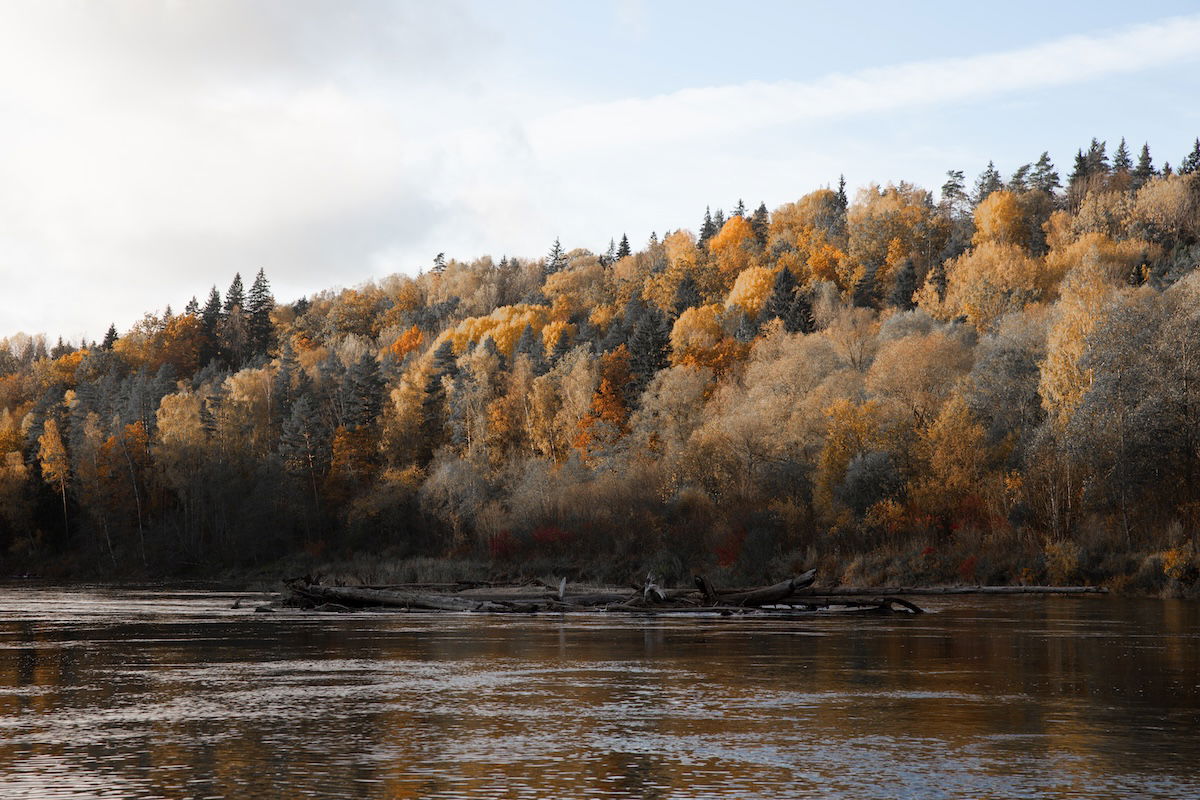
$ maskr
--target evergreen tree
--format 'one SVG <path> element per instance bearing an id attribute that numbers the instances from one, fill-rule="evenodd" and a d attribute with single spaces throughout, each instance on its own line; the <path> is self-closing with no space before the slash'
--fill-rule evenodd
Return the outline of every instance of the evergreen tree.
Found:
<path id="1" fill-rule="evenodd" d="M 698 286 L 689 272 L 680 281 L 676 288 L 673 305 L 676 316 L 680 315 L 689 308 L 698 307 L 703 301 Z"/>
<path id="2" fill-rule="evenodd" d="M 1032 164 L 1024 164 L 1017 169 L 1010 178 L 1007 184 L 1006 188 L 1010 191 L 1017 193 L 1023 193 L 1028 190 L 1030 177 L 1032 169 Z"/>
<path id="3" fill-rule="evenodd" d="M 192 316 L 198 316 L 200 309 L 197 298 L 193 295 L 185 306 L 184 314 Z"/>
<path id="4" fill-rule="evenodd" d="M 628 239 L 626 234 L 623 234 L 620 244 L 617 251 L 617 260 L 631 255 L 631 250 Z"/>
<path id="5" fill-rule="evenodd" d="M 963 170 L 948 170 L 947 179 L 941 188 L 941 202 L 951 216 L 956 216 L 966 212 L 970 204 L 970 199 L 965 190 L 965 179 Z"/>
<path id="6" fill-rule="evenodd" d="M 1106 152 L 1106 142 L 1093 138 L 1089 146 L 1088 152 L 1085 157 L 1087 164 L 1089 176 L 1096 175 L 1108 175 L 1111 169 Z"/>
<path id="7" fill-rule="evenodd" d="M 224 314 L 227 315 L 236 307 L 244 309 L 245 305 L 244 292 L 244 288 L 239 271 L 235 276 L 231 284 L 226 293 L 223 309 Z"/>
<path id="8" fill-rule="evenodd" d="M 714 222 L 710 211 L 710 207 L 706 206 L 704 217 L 700 230 L 699 237 L 699 243 L 703 246 L 716 232 Z"/>
<path id="9" fill-rule="evenodd" d="M 795 291 L 790 303 L 782 320 L 785 330 L 791 333 L 812 333 L 816 328 L 810 300 L 803 291 Z"/>
<path id="10" fill-rule="evenodd" d="M 769 214 L 765 202 L 760 202 L 750 220 L 751 228 L 760 246 L 765 246 L 768 240 L 769 232 Z"/>
<path id="11" fill-rule="evenodd" d="M 897 273 L 895 283 L 889 301 L 892 305 L 903 310 L 910 310 L 915 307 L 913 301 L 913 296 L 917 289 L 917 276 L 915 266 L 911 258 L 906 258 Z"/>
<path id="12" fill-rule="evenodd" d="M 272 416 L 278 422 L 286 421 L 290 416 L 295 399 L 294 389 L 297 373 L 301 371 L 297 358 L 289 340 L 285 339 L 280 352 L 280 363 L 272 382 L 271 398 Z"/>
<path id="13" fill-rule="evenodd" d="M 777 272 L 771 293 L 763 307 L 763 316 L 766 321 L 777 318 L 782 319 L 786 316 L 793 302 L 798 282 L 794 274 L 790 269 L 783 267 Z"/>
<path id="14" fill-rule="evenodd" d="M 746 214 L 746 208 L 743 199 L 739 197 L 732 214 L 733 217 L 738 217 L 745 218 Z"/>
<path id="15" fill-rule="evenodd" d="M 346 372 L 342 382 L 343 404 L 347 429 L 353 430 L 374 424 L 382 408 L 384 383 L 380 374 L 379 363 L 370 352 L 364 354 Z"/>
<path id="16" fill-rule="evenodd" d="M 846 182 L 843 174 L 839 176 L 839 182 L 836 197 L 837 204 L 843 214 L 848 210 L 848 199 L 846 191 Z"/>
<path id="17" fill-rule="evenodd" d="M 1180 175 L 1187 175 L 1200 172 L 1200 137 L 1196 137 L 1193 148 L 1187 156 L 1182 161 L 1178 171 Z"/>
<path id="18" fill-rule="evenodd" d="M 222 316 L 222 302 L 220 294 L 214 284 L 211 289 L 206 303 L 200 315 L 202 336 L 200 352 L 200 365 L 207 365 L 218 352 L 218 326 Z"/>
<path id="19" fill-rule="evenodd" d="M 114 323 L 110 325 L 99 348 L 105 351 L 111 351 L 115 343 L 118 339 L 118 333 Z"/>
<path id="20" fill-rule="evenodd" d="M 445 272 L 446 265 L 444 252 L 439 252 L 434 258 L 431 270 L 433 274 L 440 275 Z"/>
<path id="21" fill-rule="evenodd" d="M 425 396 L 422 403 L 422 418 L 421 425 L 422 439 L 420 460 L 427 462 L 432 459 L 433 453 L 443 440 L 446 420 L 446 395 L 444 378 L 448 377 L 452 379 L 457 375 L 456 359 L 451 341 L 447 339 L 434 351 L 431 371 L 425 387 Z"/>
<path id="22" fill-rule="evenodd" d="M 554 345 L 551 356 L 552 363 L 556 363 L 571 350 L 571 340 L 567 330 L 563 329 L 560 333 L 557 340 Z"/>
<path id="23" fill-rule="evenodd" d="M 1118 173 L 1127 173 L 1131 172 L 1133 165 L 1127 146 L 1125 138 L 1121 137 L 1117 150 L 1114 154 L 1112 165 L 1113 172 Z"/>
<path id="24" fill-rule="evenodd" d="M 1069 190 L 1074 191 L 1090 176 L 1090 166 L 1087 155 L 1082 150 L 1078 150 L 1076 155 L 1072 171 L 1068 178 L 1068 186 Z"/>
<path id="25" fill-rule="evenodd" d="M 606 266 L 612 265 L 616 261 L 617 257 L 616 245 L 614 240 L 610 239 L 607 250 L 600 258 L 601 265 Z"/>
<path id="26" fill-rule="evenodd" d="M 972 198 L 973 204 L 978 205 L 992 193 L 1004 188 L 1001 177 L 993 162 L 989 160 L 988 165 L 978 178 L 976 182 Z"/>
<path id="27" fill-rule="evenodd" d="M 264 270 L 260 268 L 247 297 L 247 309 L 250 345 L 252 353 L 261 354 L 267 352 L 273 343 L 274 331 L 270 317 L 275 305 Z"/>
<path id="28" fill-rule="evenodd" d="M 289 473 L 305 480 L 311 490 L 314 503 L 319 507 L 318 483 L 328 467 L 330 450 L 328 429 L 322 425 L 313 400 L 307 393 L 298 396 L 281 428 L 278 452 L 285 468 Z"/>
<path id="29" fill-rule="evenodd" d="M 548 275 L 556 273 L 565 268 L 566 264 L 566 256 L 557 237 L 546 259 L 544 269 L 544 275 Z"/>
<path id="30" fill-rule="evenodd" d="M 534 374 L 539 375 L 543 374 L 549 369 L 545 359 L 543 343 L 538 335 L 530 325 L 526 325 L 514 348 L 514 358 L 519 355 L 525 355 L 529 360 Z"/>
<path id="31" fill-rule="evenodd" d="M 633 384 L 629 400 L 636 401 L 655 374 L 669 364 L 670 342 L 670 332 L 669 321 L 656 309 L 651 309 L 642 315 L 634 328 L 628 344 L 630 355 L 630 370 L 633 377 Z"/>
<path id="32" fill-rule="evenodd" d="M 714 229 L 714 233 L 718 233 L 723 229 L 726 222 L 727 221 L 723 209 L 718 208 L 713 214 L 712 219 Z"/>
<path id="33" fill-rule="evenodd" d="M 1061 185 L 1059 175 L 1047 152 L 1044 151 L 1034 165 L 1030 180 L 1031 189 L 1042 191 L 1052 197 Z"/>
<path id="34" fill-rule="evenodd" d="M 1148 143 L 1144 143 L 1136 165 L 1132 172 L 1132 176 L 1133 180 L 1132 184 L 1134 189 L 1138 189 L 1156 175 Z"/>

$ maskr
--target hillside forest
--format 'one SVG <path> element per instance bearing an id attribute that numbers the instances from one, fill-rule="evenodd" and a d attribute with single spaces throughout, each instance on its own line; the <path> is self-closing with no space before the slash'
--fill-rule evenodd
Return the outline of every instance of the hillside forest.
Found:
<path id="1" fill-rule="evenodd" d="M 1176 168 L 1093 139 L 1062 179 L 1047 153 L 1005 177 L 991 163 L 973 182 L 954 169 L 936 193 L 910 184 L 820 188 L 778 208 L 706 209 L 696 230 L 662 231 L 637 248 L 618 235 L 603 253 L 554 244 L 543 258 L 434 258 L 426 269 L 279 304 L 264 272 L 146 316 L 126 331 L 75 344 L 24 333 L 0 340 L 0 573 L 101 577 L 199 575 L 358 558 L 363 564 L 418 558 L 480 563 L 510 575 L 550 568 L 580 577 L 623 580 L 649 570 L 672 581 L 700 571 L 750 580 L 817 565 L 828 582 L 1102 583 L 1134 591 L 1195 592 L 1200 559 L 1200 139 Z"/>

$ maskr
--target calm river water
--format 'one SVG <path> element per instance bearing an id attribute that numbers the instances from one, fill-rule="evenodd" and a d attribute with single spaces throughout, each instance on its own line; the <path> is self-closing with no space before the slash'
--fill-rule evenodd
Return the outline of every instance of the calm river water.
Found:
<path id="1" fill-rule="evenodd" d="M 202 592 L 0 589 L 0 798 L 593 798 L 1200 798 L 1200 604 L 1094 597 L 925 599 L 932 613 L 917 617 L 816 616 L 800 620 L 507 617 L 437 614 L 269 615 L 229 609 L 234 596 Z"/>

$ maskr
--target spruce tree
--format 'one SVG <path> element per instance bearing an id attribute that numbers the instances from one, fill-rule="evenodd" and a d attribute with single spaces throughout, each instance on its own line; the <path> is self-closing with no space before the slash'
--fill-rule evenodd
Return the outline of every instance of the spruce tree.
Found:
<path id="1" fill-rule="evenodd" d="M 993 161 L 989 160 L 987 166 L 976 181 L 972 200 L 975 205 L 982 203 L 990 194 L 1003 188 L 1003 184 L 1000 174 L 994 165 Z"/>
<path id="2" fill-rule="evenodd" d="M 566 256 L 557 237 L 545 261 L 543 275 L 550 275 L 561 271 L 566 265 Z"/>
<path id="3" fill-rule="evenodd" d="M 1148 143 L 1144 143 L 1143 147 L 1140 153 L 1137 163 L 1132 172 L 1133 183 L 1132 184 L 1134 189 L 1139 188 L 1155 176 L 1156 172 L 1153 163 Z"/>
<path id="4" fill-rule="evenodd" d="M 115 343 L 118 339 L 118 333 L 114 323 L 110 325 L 100 346 L 100 349 L 107 351 L 111 351 Z"/>
<path id="5" fill-rule="evenodd" d="M 247 309 L 250 345 L 252 353 L 261 354 L 267 352 L 273 343 L 273 328 L 270 316 L 275 304 L 264 270 L 260 268 L 247 297 Z"/>
<path id="6" fill-rule="evenodd" d="M 1006 187 L 1010 191 L 1017 193 L 1023 193 L 1028 190 L 1030 177 L 1032 169 L 1032 164 L 1024 164 L 1017 169 L 1010 178 Z"/>
<path id="7" fill-rule="evenodd" d="M 838 189 L 836 195 L 836 201 L 838 206 L 843 214 L 848 210 L 848 199 L 846 191 L 846 182 L 843 174 L 839 176 Z"/>
<path id="8" fill-rule="evenodd" d="M 1113 155 L 1112 170 L 1116 173 L 1127 173 L 1131 172 L 1133 165 L 1127 146 L 1125 138 L 1121 137 L 1117 150 Z"/>
<path id="9" fill-rule="evenodd" d="M 739 198 L 731 216 L 745 218 L 746 214 L 746 208 L 743 199 Z"/>
<path id="10" fill-rule="evenodd" d="M 525 355 L 529 360 L 534 374 L 539 375 L 544 374 L 548 368 L 546 363 L 543 344 L 538 335 L 531 326 L 527 324 L 519 337 L 514 349 L 514 358 L 519 355 Z"/>
<path id="11" fill-rule="evenodd" d="M 236 307 L 244 309 L 245 305 L 244 290 L 240 272 L 237 272 L 226 293 L 223 309 L 224 314 L 227 315 Z"/>
<path id="12" fill-rule="evenodd" d="M 714 235 L 722 230 L 727 220 L 723 209 L 718 208 L 713 214 L 712 219 L 714 231 Z"/>
<path id="13" fill-rule="evenodd" d="M 911 258 L 906 259 L 897 273 L 894 287 L 889 299 L 890 304 L 902 310 L 910 310 L 914 307 L 913 296 L 917 289 L 917 278 L 915 266 Z"/>
<path id="14" fill-rule="evenodd" d="M 451 340 L 447 339 L 434 351 L 431 371 L 425 387 L 425 396 L 422 403 L 422 413 L 421 428 L 422 435 L 421 452 L 421 460 L 427 462 L 432 459 L 433 452 L 441 444 L 444 434 L 446 415 L 446 396 L 444 378 L 449 377 L 453 379 L 457 373 L 456 360 Z"/>
<path id="15" fill-rule="evenodd" d="M 608 266 L 614 264 L 617 258 L 617 254 L 615 240 L 610 238 L 607 250 L 599 259 L 602 266 Z"/>
<path id="16" fill-rule="evenodd" d="M 618 260 L 631 255 L 631 250 L 627 235 L 623 233 L 616 255 Z"/>
<path id="17" fill-rule="evenodd" d="M 445 272 L 446 265 L 444 252 L 439 252 L 434 258 L 431 270 L 433 274 L 439 275 Z"/>
<path id="18" fill-rule="evenodd" d="M 783 267 L 777 272 L 771 293 L 764 305 L 763 317 L 767 320 L 784 318 L 792 305 L 798 282 L 794 274 L 790 269 Z"/>
<path id="19" fill-rule="evenodd" d="M 768 240 L 769 232 L 769 214 L 765 202 L 760 202 L 750 220 L 751 228 L 760 246 L 765 246 Z"/>
<path id="20" fill-rule="evenodd" d="M 813 332 L 816 328 L 810 300 L 804 291 L 797 291 L 793 293 L 792 299 L 782 320 L 785 330 L 791 333 L 802 333 L 807 334 Z"/>
<path id="21" fill-rule="evenodd" d="M 352 430 L 374 424 L 382 408 L 384 383 L 380 374 L 378 362 L 370 352 L 363 354 L 345 373 L 342 388 L 347 427 Z"/>
<path id="22" fill-rule="evenodd" d="M 1108 175 L 1111 169 L 1106 152 L 1106 142 L 1093 138 L 1089 146 L 1088 152 L 1085 157 L 1088 169 L 1088 175 Z"/>
<path id="23" fill-rule="evenodd" d="M 636 400 L 656 373 L 669 364 L 670 342 L 670 330 L 669 323 L 657 309 L 651 309 L 641 316 L 634 328 L 628 344 L 630 355 L 630 371 L 633 377 L 633 386 L 629 400 Z"/>
<path id="24" fill-rule="evenodd" d="M 1200 137 L 1196 137 L 1193 148 L 1187 156 L 1182 161 L 1178 171 L 1179 175 L 1187 175 L 1200 172 Z"/>
<path id="25" fill-rule="evenodd" d="M 200 307 L 197 298 L 193 295 L 185 306 L 184 313 L 194 317 L 199 315 Z"/>
<path id="26" fill-rule="evenodd" d="M 285 422 L 290 416 L 292 407 L 295 399 L 294 392 L 294 387 L 296 376 L 301 369 L 289 340 L 285 338 L 280 354 L 280 363 L 273 379 L 270 398 L 273 418 L 278 422 Z"/>
<path id="27" fill-rule="evenodd" d="M 708 241 L 716 232 L 714 222 L 710 211 L 710 207 L 706 206 L 705 212 L 699 235 L 699 243 L 702 245 Z"/>
<path id="28" fill-rule="evenodd" d="M 682 278 L 677 286 L 674 297 L 673 308 L 677 316 L 690 308 L 697 307 L 702 303 L 702 298 L 698 287 L 692 275 L 688 273 Z"/>

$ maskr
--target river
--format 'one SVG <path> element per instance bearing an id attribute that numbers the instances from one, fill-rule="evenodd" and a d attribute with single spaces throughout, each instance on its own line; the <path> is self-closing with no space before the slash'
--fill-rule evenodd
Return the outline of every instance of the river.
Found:
<path id="1" fill-rule="evenodd" d="M 922 598 L 930 613 L 913 617 L 818 615 L 798 620 L 360 613 L 347 615 L 256 614 L 231 608 L 235 595 L 178 591 L 0 588 L 0 798 L 512 798 L 920 798 L 1200 798 L 1200 604 L 1110 597 Z"/>

